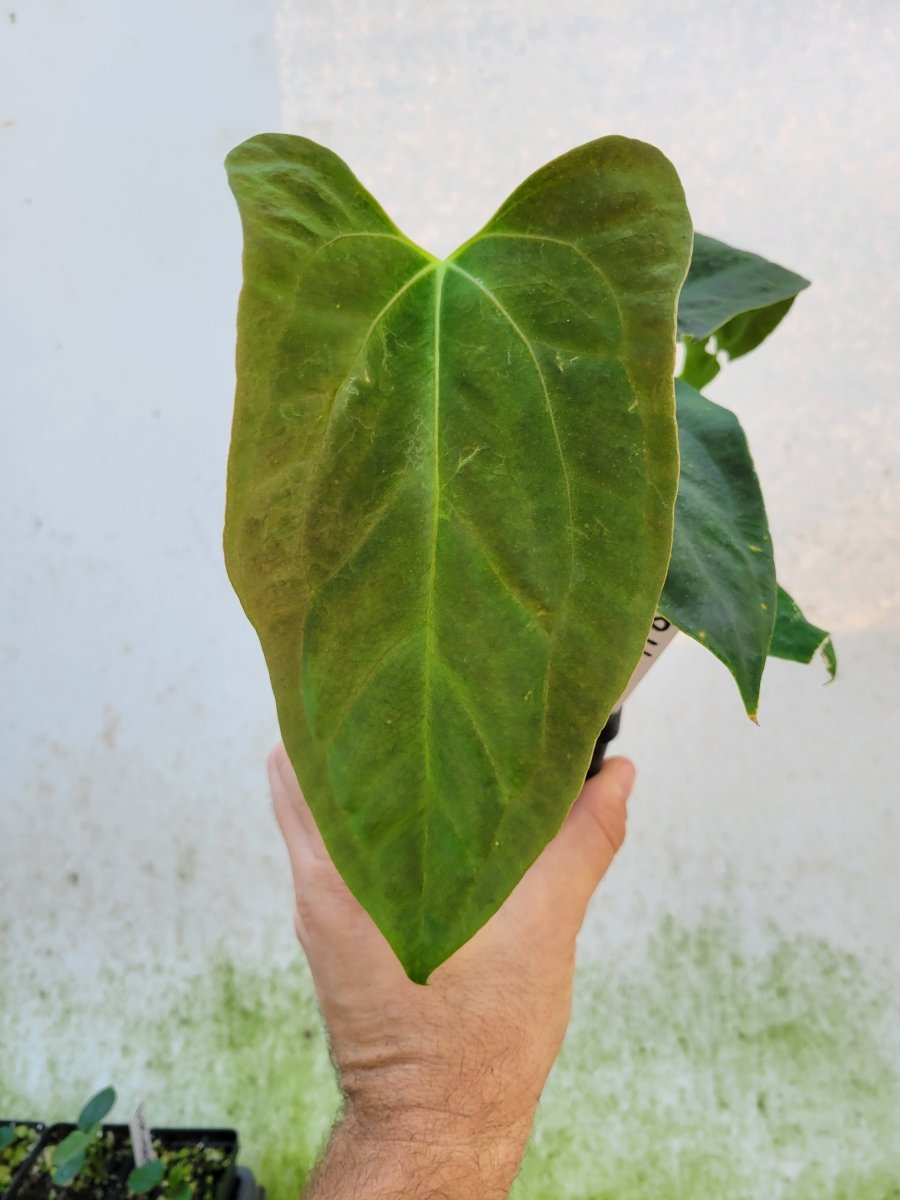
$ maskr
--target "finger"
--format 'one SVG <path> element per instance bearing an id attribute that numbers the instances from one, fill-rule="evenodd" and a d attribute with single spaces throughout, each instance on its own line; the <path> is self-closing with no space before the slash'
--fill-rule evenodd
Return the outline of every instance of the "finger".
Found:
<path id="1" fill-rule="evenodd" d="M 283 743 L 279 743 L 270 754 L 268 762 L 270 784 L 278 817 L 279 804 L 292 810 L 297 821 L 290 823 L 295 835 L 299 827 L 303 834 L 302 843 L 317 858 L 330 858 L 318 827 L 300 788 L 297 778 Z"/>
<path id="2" fill-rule="evenodd" d="M 283 746 L 277 746 L 270 755 L 268 767 L 275 814 L 286 844 L 291 864 L 297 908 L 297 932 L 308 951 L 309 936 L 318 929 L 348 926 L 358 920 L 363 911 L 345 884 L 330 857 L 300 788 Z"/>
<path id="3" fill-rule="evenodd" d="M 275 814 L 288 851 L 298 907 L 307 916 L 310 902 L 322 889 L 332 898 L 353 900 L 332 862 L 282 746 L 278 746 L 271 752 L 268 763 L 270 784 Z"/>
<path id="4" fill-rule="evenodd" d="M 606 761 L 598 774 L 586 782 L 558 834 L 545 849 L 535 865 L 541 888 L 564 895 L 576 921 L 580 926 L 587 903 L 623 843 L 626 829 L 627 803 L 635 777 L 635 767 L 627 758 L 617 757 Z"/>

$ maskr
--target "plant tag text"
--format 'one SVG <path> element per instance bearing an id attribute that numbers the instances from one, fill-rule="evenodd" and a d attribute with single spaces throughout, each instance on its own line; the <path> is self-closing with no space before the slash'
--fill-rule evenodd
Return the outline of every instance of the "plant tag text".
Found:
<path id="1" fill-rule="evenodd" d="M 625 691 L 616 706 L 618 708 L 630 695 L 646 673 L 670 643 L 679 630 L 661 615 L 657 614 L 653 620 L 652 625 L 644 646 L 642 656 L 630 679 Z"/>
<path id="2" fill-rule="evenodd" d="M 135 1166 L 139 1167 L 157 1157 L 153 1148 L 150 1130 L 145 1115 L 142 1100 L 137 1105 L 129 1122 L 130 1137 Z"/>

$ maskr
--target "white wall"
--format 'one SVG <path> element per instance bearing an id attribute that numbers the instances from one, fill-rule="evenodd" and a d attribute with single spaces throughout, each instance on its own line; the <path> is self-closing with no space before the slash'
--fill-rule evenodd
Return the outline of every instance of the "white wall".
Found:
<path id="1" fill-rule="evenodd" d="M 527 0 L 403 3 L 239 0 L 120 5 L 108 0 L 31 0 L 0 20 L 0 241 L 6 302 L 0 332 L 3 407 L 2 820 L 0 931 L 0 1108 L 71 1110 L 89 1086 L 113 1080 L 127 1098 L 144 1091 L 158 1117 L 239 1121 L 250 1157 L 284 1197 L 326 1123 L 333 1099 L 306 976 L 294 965 L 286 871 L 267 808 L 261 761 L 276 732 L 260 653 L 225 580 L 219 548 L 240 238 L 220 159 L 243 136 L 282 125 L 335 148 L 412 238 L 441 254 L 469 236 L 528 172 L 571 146 L 612 131 L 655 142 L 678 166 L 698 229 L 786 264 L 814 281 L 772 340 L 709 387 L 745 421 L 767 498 L 781 576 L 813 619 L 834 630 L 841 673 L 828 688 L 821 669 L 775 664 L 767 671 L 759 729 L 747 723 L 726 672 L 694 644 L 675 644 L 627 707 L 621 745 L 639 764 L 629 844 L 593 908 L 584 940 L 573 1029 L 548 1094 L 519 1196 L 876 1200 L 900 1174 L 900 952 L 895 934 L 900 902 L 896 680 L 900 657 L 897 353 L 897 14 L 894 4 Z"/>

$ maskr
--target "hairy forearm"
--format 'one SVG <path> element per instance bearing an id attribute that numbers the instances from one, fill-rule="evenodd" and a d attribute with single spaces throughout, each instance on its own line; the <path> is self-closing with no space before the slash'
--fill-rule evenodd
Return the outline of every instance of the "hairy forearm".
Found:
<path id="1" fill-rule="evenodd" d="M 379 1125 L 359 1122 L 350 1112 L 335 1128 L 328 1146 L 304 1194 L 303 1200 L 482 1200 L 505 1200 L 518 1170 L 528 1134 L 528 1128 L 505 1132 L 497 1138 L 476 1135 L 464 1141 L 455 1136 L 448 1138 L 439 1117 L 411 1126 L 407 1123 Z"/>

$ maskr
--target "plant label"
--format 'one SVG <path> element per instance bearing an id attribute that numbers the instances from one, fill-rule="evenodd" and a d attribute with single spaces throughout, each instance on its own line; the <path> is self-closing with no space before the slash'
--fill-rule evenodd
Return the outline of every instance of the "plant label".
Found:
<path id="1" fill-rule="evenodd" d="M 618 704 L 617 708 L 629 697 L 643 677 L 669 644 L 677 633 L 678 628 L 661 615 L 657 614 L 654 618 L 640 659 Z"/>
<path id="2" fill-rule="evenodd" d="M 145 1117 L 143 1102 L 141 1101 L 137 1105 L 129 1121 L 130 1137 L 135 1166 L 139 1167 L 157 1157 L 152 1144 L 151 1133 Z"/>

